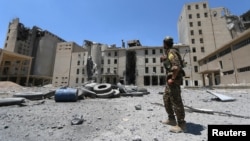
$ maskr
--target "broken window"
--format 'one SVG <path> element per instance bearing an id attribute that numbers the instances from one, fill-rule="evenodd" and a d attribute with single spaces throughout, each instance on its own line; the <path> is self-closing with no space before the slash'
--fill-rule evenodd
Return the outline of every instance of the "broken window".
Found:
<path id="1" fill-rule="evenodd" d="M 194 66 L 194 71 L 197 72 L 198 72 L 198 66 Z"/>
<path id="2" fill-rule="evenodd" d="M 114 64 L 117 64 L 117 59 L 114 59 Z"/>
<path id="3" fill-rule="evenodd" d="M 192 44 L 195 44 L 195 39 L 193 39 L 191 40 Z"/>
<path id="4" fill-rule="evenodd" d="M 196 52 L 196 48 L 194 46 L 192 49 L 193 54 L 194 53 Z"/>
<path id="5" fill-rule="evenodd" d="M 108 64 L 110 64 L 110 59 L 108 59 Z"/>
<path id="6" fill-rule="evenodd" d="M 204 47 L 201 47 L 201 52 L 205 52 L 205 51 Z"/>
<path id="7" fill-rule="evenodd" d="M 164 73 L 164 67 L 161 67 L 161 73 Z"/>
<path id="8" fill-rule="evenodd" d="M 83 75 L 85 71 L 83 67 L 82 72 Z"/>
<path id="9" fill-rule="evenodd" d="M 197 24 L 199 26 L 201 26 L 201 21 L 198 21 Z"/>
<path id="10" fill-rule="evenodd" d="M 194 31 L 192 29 L 190 32 L 190 35 L 194 35 Z"/>
<path id="11" fill-rule="evenodd" d="M 77 65 L 80 65 L 80 61 L 79 62 L 78 60 Z"/>
<path id="12" fill-rule="evenodd" d="M 153 67 L 153 73 L 156 73 L 156 67 Z"/>
<path id="13" fill-rule="evenodd" d="M 75 74 L 79 74 L 79 69 L 77 69 L 77 73 Z"/>
<path id="14" fill-rule="evenodd" d="M 145 58 L 145 63 L 148 63 L 148 58 Z"/>
<path id="15" fill-rule="evenodd" d="M 204 17 L 208 17 L 208 13 L 204 13 Z"/>
<path id="16" fill-rule="evenodd" d="M 203 43 L 203 38 L 200 38 L 200 43 Z"/>
<path id="17" fill-rule="evenodd" d="M 189 22 L 190 27 L 193 27 L 193 22 Z"/>
<path id="18" fill-rule="evenodd" d="M 196 18 L 200 18 L 200 14 L 198 12 L 196 16 L 198 17 Z"/>
<path id="19" fill-rule="evenodd" d="M 151 58 L 153 59 L 153 63 L 156 63 L 156 58 Z"/>
<path id="20" fill-rule="evenodd" d="M 199 9 L 199 5 L 195 5 L 196 9 Z"/>
<path id="21" fill-rule="evenodd" d="M 148 67 L 145 67 L 145 73 L 148 73 Z"/>
<path id="22" fill-rule="evenodd" d="M 148 50 L 145 50 L 145 55 L 148 55 Z"/>
<path id="23" fill-rule="evenodd" d="M 207 8 L 207 6 L 204 2 L 203 7 L 203 8 Z"/>
<path id="24" fill-rule="evenodd" d="M 223 65 L 221 60 L 220 62 L 219 60 L 220 68 L 223 69 Z"/>
<path id="25" fill-rule="evenodd" d="M 78 83 L 78 78 L 76 78 L 76 83 Z"/>
<path id="26" fill-rule="evenodd" d="M 160 85 L 165 85 L 166 83 L 166 76 L 160 76 Z"/>
<path id="27" fill-rule="evenodd" d="M 117 51 L 115 51 L 115 56 L 117 56 Z"/>
<path id="28" fill-rule="evenodd" d="M 150 84 L 150 76 L 144 76 L 144 84 L 145 86 L 149 86 Z"/>
<path id="29" fill-rule="evenodd" d="M 194 82 L 195 87 L 196 86 L 198 86 L 198 81 L 196 79 Z"/>
<path id="30" fill-rule="evenodd" d="M 158 76 L 152 76 L 152 85 L 158 85 Z"/>
<path id="31" fill-rule="evenodd" d="M 192 19 L 192 14 L 189 14 L 189 19 Z"/>
<path id="32" fill-rule="evenodd" d="M 202 30 L 199 30 L 199 35 L 202 35 Z"/>
<path id="33" fill-rule="evenodd" d="M 197 57 L 195 56 L 193 56 L 193 61 L 196 62 L 197 61 Z"/>
<path id="34" fill-rule="evenodd" d="M 155 49 L 153 49 L 152 52 L 152 54 L 155 54 Z"/>
<path id="35" fill-rule="evenodd" d="M 191 10 L 191 6 L 189 4 L 188 6 L 188 10 Z"/>

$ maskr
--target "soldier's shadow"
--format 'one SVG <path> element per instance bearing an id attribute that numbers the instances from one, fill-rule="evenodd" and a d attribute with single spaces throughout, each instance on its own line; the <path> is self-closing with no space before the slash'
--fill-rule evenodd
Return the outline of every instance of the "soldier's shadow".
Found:
<path id="1" fill-rule="evenodd" d="M 190 134 L 197 135 L 201 135 L 201 131 L 202 131 L 206 128 L 202 125 L 200 124 L 190 123 L 192 122 L 188 122 L 187 121 L 186 126 L 187 131 L 185 132 Z"/>

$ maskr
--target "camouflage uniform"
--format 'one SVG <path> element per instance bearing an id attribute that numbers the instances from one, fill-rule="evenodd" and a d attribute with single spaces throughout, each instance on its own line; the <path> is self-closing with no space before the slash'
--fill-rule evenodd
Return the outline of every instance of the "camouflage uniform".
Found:
<path id="1" fill-rule="evenodd" d="M 178 125 L 186 123 L 184 119 L 185 117 L 185 113 L 183 104 L 181 96 L 181 90 L 180 85 L 182 84 L 183 78 L 181 71 L 179 71 L 174 81 L 174 84 L 170 85 L 166 82 L 165 92 L 163 96 L 163 99 L 166 111 L 168 114 L 168 118 L 171 120 L 175 120 L 175 118 L 174 113 L 176 116 Z M 168 50 L 166 50 L 167 59 L 166 60 L 168 66 L 169 64 L 169 69 L 166 68 L 166 65 L 165 67 L 167 72 L 165 73 L 167 74 L 166 81 L 172 77 L 172 68 L 173 66 L 177 66 L 180 68 L 182 68 L 180 63 L 181 63 L 177 55 L 178 52 L 174 49 L 172 48 Z"/>

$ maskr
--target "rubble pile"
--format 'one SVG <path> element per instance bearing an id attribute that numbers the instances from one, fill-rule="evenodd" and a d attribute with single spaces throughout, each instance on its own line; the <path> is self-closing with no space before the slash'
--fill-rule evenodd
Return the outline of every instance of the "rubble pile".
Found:
<path id="1" fill-rule="evenodd" d="M 76 102 L 76 101 L 85 99 L 90 98 L 118 98 L 122 96 L 130 96 L 132 97 L 137 96 L 141 96 L 146 95 L 150 93 L 146 88 L 143 88 L 132 85 L 122 85 L 121 83 L 117 83 L 117 85 L 108 83 L 104 83 L 86 82 L 83 86 L 77 87 L 62 87 L 56 88 L 54 87 L 50 84 L 45 86 L 39 87 L 24 87 L 12 82 L 7 81 L 3 81 L 1 82 L 0 83 L 0 87 L 1 89 L 0 94 L 1 106 L 13 104 L 14 105 L 20 104 L 26 102 L 22 99 L 22 100 L 18 99 L 17 101 L 17 98 L 23 98 L 27 100 L 33 100 L 54 99 L 56 103 L 57 102 Z M 9 101 L 14 100 L 11 102 Z"/>

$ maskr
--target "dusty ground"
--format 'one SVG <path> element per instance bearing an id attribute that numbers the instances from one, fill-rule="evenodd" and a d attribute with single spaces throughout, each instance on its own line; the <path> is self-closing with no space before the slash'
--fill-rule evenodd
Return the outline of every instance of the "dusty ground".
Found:
<path id="1" fill-rule="evenodd" d="M 140 97 L 124 97 L 109 99 L 86 99 L 68 103 L 56 102 L 52 99 L 33 101 L 26 100 L 26 106 L 19 106 L 17 105 L 0 107 L 0 140 L 3 141 L 63 141 L 130 141 L 138 139 L 144 141 L 203 141 L 207 141 L 207 129 L 209 124 L 250 124 L 250 119 L 218 114 L 212 114 L 192 112 L 186 110 L 187 133 L 181 133 L 177 134 L 169 132 L 170 126 L 164 125 L 160 123 L 161 120 L 166 119 L 167 115 L 164 108 L 158 104 L 163 104 L 162 95 L 158 93 L 163 91 L 164 87 L 146 87 L 151 94 Z M 250 89 L 218 89 L 212 90 L 223 94 L 236 98 L 236 101 L 224 102 L 213 100 L 214 96 L 206 92 L 206 89 L 182 89 L 182 94 L 185 105 L 197 108 L 210 109 L 216 111 L 232 114 L 250 117 L 250 100 Z M 14 93 L 18 91 L 30 91 L 29 88 L 13 88 L 10 89 L 0 88 L 0 95 L 7 97 L 6 93 Z M 70 125 L 74 115 L 82 115 L 84 119 L 83 123 L 79 125 Z M 134 106 L 141 105 L 142 110 L 136 110 Z M 41 91 L 49 88 L 36 88 L 35 91 Z"/>

